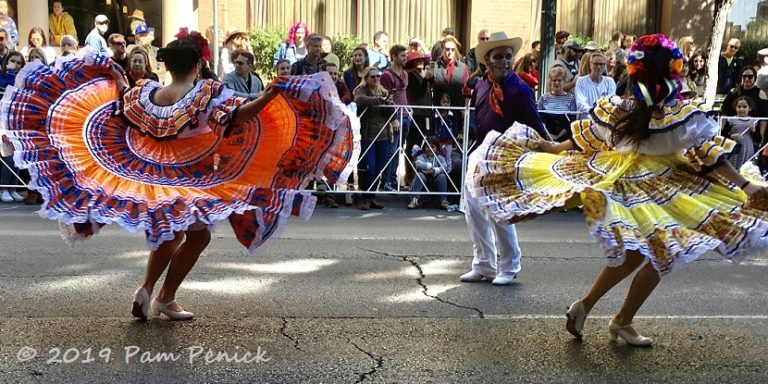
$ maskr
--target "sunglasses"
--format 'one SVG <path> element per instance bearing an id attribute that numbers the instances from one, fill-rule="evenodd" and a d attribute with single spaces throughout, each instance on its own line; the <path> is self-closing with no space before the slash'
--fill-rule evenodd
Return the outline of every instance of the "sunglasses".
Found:
<path id="1" fill-rule="evenodd" d="M 482 41 L 489 41 L 490 39 L 490 37 L 480 37 L 479 40 Z"/>
<path id="2" fill-rule="evenodd" d="M 756 76 L 754 75 L 742 75 L 741 78 L 744 79 L 752 79 Z"/>
<path id="3" fill-rule="evenodd" d="M 109 21 L 105 21 L 103 22 L 96 22 L 96 24 L 103 25 L 109 25 L 110 23 Z"/>
<path id="4" fill-rule="evenodd" d="M 369 75 L 368 77 L 372 79 L 376 79 L 381 77 L 381 75 Z"/>

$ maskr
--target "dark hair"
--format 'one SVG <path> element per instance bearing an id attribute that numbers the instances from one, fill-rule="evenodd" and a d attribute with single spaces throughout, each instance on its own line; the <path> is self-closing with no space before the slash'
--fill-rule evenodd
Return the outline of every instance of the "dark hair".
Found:
<path id="1" fill-rule="evenodd" d="M 22 53 L 18 51 L 10 51 L 4 58 L 2 61 L 2 68 L 0 68 L 0 73 L 5 74 L 7 71 L 7 67 L 8 63 L 12 57 L 16 56 L 20 57 L 22 62 L 23 67 L 26 62 Z M 16 68 L 14 73 L 18 73 L 18 72 L 20 68 Z"/>
<path id="2" fill-rule="evenodd" d="M 40 35 L 41 36 L 43 41 L 42 46 L 44 47 L 48 45 L 46 35 L 43 29 L 39 27 L 34 27 L 32 28 L 31 28 L 29 33 L 28 35 L 28 39 L 27 43 L 29 44 L 32 36 L 32 34 L 36 33 Z"/>
<path id="3" fill-rule="evenodd" d="M 366 48 L 362 47 L 356 47 L 352 52 L 352 57 L 356 51 L 361 51 L 363 54 L 365 59 L 363 65 L 363 69 L 368 68 L 366 67 L 370 66 L 370 62 L 368 52 Z M 355 66 L 353 61 L 350 63 L 353 65 L 349 66 L 355 70 L 358 70 Z"/>
<path id="4" fill-rule="evenodd" d="M 281 59 L 276 62 L 274 67 L 277 68 L 280 64 L 285 63 L 287 63 L 289 66 L 290 68 L 291 64 L 290 61 L 286 59 Z"/>
<path id="5" fill-rule="evenodd" d="M 629 76 L 628 83 L 628 90 L 639 90 L 641 85 L 647 88 L 653 97 L 652 104 L 657 104 L 672 91 L 667 80 L 670 76 L 670 63 L 673 58 L 671 51 L 660 46 L 656 46 L 646 50 L 642 60 L 644 64 L 642 71 Z M 631 145 L 637 146 L 644 140 L 650 137 L 649 125 L 654 109 L 645 102 L 634 100 L 623 100 L 620 108 L 630 112 L 618 119 L 611 140 L 611 145 L 615 146 L 627 139 Z M 677 87 L 677 82 L 673 82 L 674 86 Z"/>
<path id="6" fill-rule="evenodd" d="M 188 37 L 186 38 L 172 41 L 164 48 L 159 49 L 157 55 L 157 61 L 165 63 L 166 69 L 173 75 L 187 74 L 196 66 L 201 62 L 201 53 L 194 40 Z"/>
<path id="7" fill-rule="evenodd" d="M 234 50 L 230 55 L 230 61 L 233 62 L 236 58 L 240 56 L 244 56 L 245 57 L 247 61 L 249 66 L 253 66 L 255 60 L 255 56 L 251 53 L 245 50 Z"/>
<path id="8" fill-rule="evenodd" d="M 390 58 L 391 59 L 397 56 L 401 53 L 407 51 L 407 47 L 398 44 L 394 44 L 389 50 Z"/>
<path id="9" fill-rule="evenodd" d="M 537 40 L 537 41 L 532 42 L 531 47 L 533 49 L 534 49 L 541 44 L 541 42 Z"/>
<path id="10" fill-rule="evenodd" d="M 740 69 L 739 74 L 740 77 L 744 75 L 745 72 L 750 71 L 752 72 L 755 77 L 757 73 L 757 71 L 753 66 L 749 65 L 745 65 Z"/>
<path id="11" fill-rule="evenodd" d="M 688 61 L 689 71 L 689 77 L 702 76 L 708 76 L 707 61 L 702 51 L 696 50 L 692 55 Z M 698 57 L 700 57 L 704 60 L 704 65 L 701 70 L 696 70 L 693 61 Z"/>
<path id="12" fill-rule="evenodd" d="M 736 107 L 739 102 L 743 100 L 747 103 L 750 109 L 750 112 L 754 111 L 755 107 L 755 102 L 751 97 L 744 95 L 735 99 L 732 104 L 733 109 L 736 110 Z"/>
<path id="13" fill-rule="evenodd" d="M 337 64 L 332 62 L 325 62 L 322 66 L 322 70 L 324 71 L 329 67 L 336 67 L 338 68 Z"/>
<path id="14" fill-rule="evenodd" d="M 317 41 L 322 42 L 324 36 L 314 33 L 312 34 L 311 34 L 307 37 L 304 39 L 308 42 L 313 41 Z"/>

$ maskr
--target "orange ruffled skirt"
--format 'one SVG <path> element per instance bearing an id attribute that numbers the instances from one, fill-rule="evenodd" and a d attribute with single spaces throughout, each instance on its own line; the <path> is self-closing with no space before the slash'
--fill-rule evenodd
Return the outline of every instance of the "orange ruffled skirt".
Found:
<path id="1" fill-rule="evenodd" d="M 60 72 L 44 67 L 23 69 L 19 88 L 9 87 L 0 108 L 5 132 L 14 143 L 16 164 L 29 170 L 32 177 L 31 188 L 40 191 L 44 198 L 40 216 L 61 222 L 66 239 L 73 240 L 91 236 L 103 225 L 116 223 L 128 231 L 145 231 L 150 250 L 174 236 L 174 232 L 209 226 L 223 219 L 229 220 L 239 241 L 254 255 L 261 244 L 280 231 L 289 216 L 309 217 L 314 209 L 315 197 L 301 190 L 311 180 L 324 176 L 332 183 L 343 182 L 351 171 L 348 165 L 353 155 L 353 133 L 350 118 L 339 101 L 330 78 L 325 74 L 302 78 L 281 78 L 272 83 L 282 91 L 252 120 L 232 128 L 228 137 L 211 132 L 190 137 L 161 140 L 142 134 L 122 115 L 118 92 L 109 71 L 115 64 L 97 56 L 95 63 L 71 62 Z M 235 108 L 243 99 L 228 100 Z"/>

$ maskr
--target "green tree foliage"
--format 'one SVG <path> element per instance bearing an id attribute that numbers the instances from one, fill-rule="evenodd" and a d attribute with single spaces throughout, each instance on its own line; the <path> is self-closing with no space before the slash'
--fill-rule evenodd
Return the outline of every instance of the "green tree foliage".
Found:
<path id="1" fill-rule="evenodd" d="M 340 71 L 343 71 L 350 66 L 352 51 L 362 43 L 362 39 L 360 37 L 353 35 L 340 35 L 333 39 L 332 51 L 339 57 L 341 64 Z"/>
<path id="2" fill-rule="evenodd" d="M 741 40 L 740 48 L 738 52 L 738 56 L 742 56 L 744 65 L 753 65 L 757 64 L 757 51 L 767 46 L 764 40 L 754 40 L 750 39 L 748 40 Z M 724 46 L 721 51 L 726 49 Z"/>
<path id="3" fill-rule="evenodd" d="M 280 27 L 270 27 L 261 29 L 251 29 L 249 32 L 249 37 L 255 58 L 254 69 L 260 74 L 263 79 L 268 80 L 274 78 L 273 59 L 278 50 L 280 45 L 284 42 L 287 37 L 287 27 L 278 26 Z"/>

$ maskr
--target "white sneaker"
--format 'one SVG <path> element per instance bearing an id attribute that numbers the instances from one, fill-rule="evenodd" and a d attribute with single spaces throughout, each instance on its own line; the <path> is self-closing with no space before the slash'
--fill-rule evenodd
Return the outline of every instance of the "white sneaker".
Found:
<path id="1" fill-rule="evenodd" d="M 22 196 L 15 191 L 14 191 L 10 193 L 10 195 L 15 202 L 21 202 L 25 200 L 25 197 Z"/>
<path id="2" fill-rule="evenodd" d="M 512 274 L 514 275 L 499 275 L 497 276 L 493 279 L 492 284 L 498 286 L 502 286 L 511 285 L 513 281 L 516 277 L 516 275 Z"/>
<path id="3" fill-rule="evenodd" d="M 460 276 L 460 281 L 463 282 L 479 282 L 484 280 L 488 281 L 493 280 L 493 278 L 479 273 L 473 270 L 472 270 Z"/>
<path id="4" fill-rule="evenodd" d="M 6 190 L 7 191 L 3 191 L 0 195 L 0 201 L 4 202 L 5 203 L 9 203 L 14 202 L 14 200 L 10 193 Z"/>

